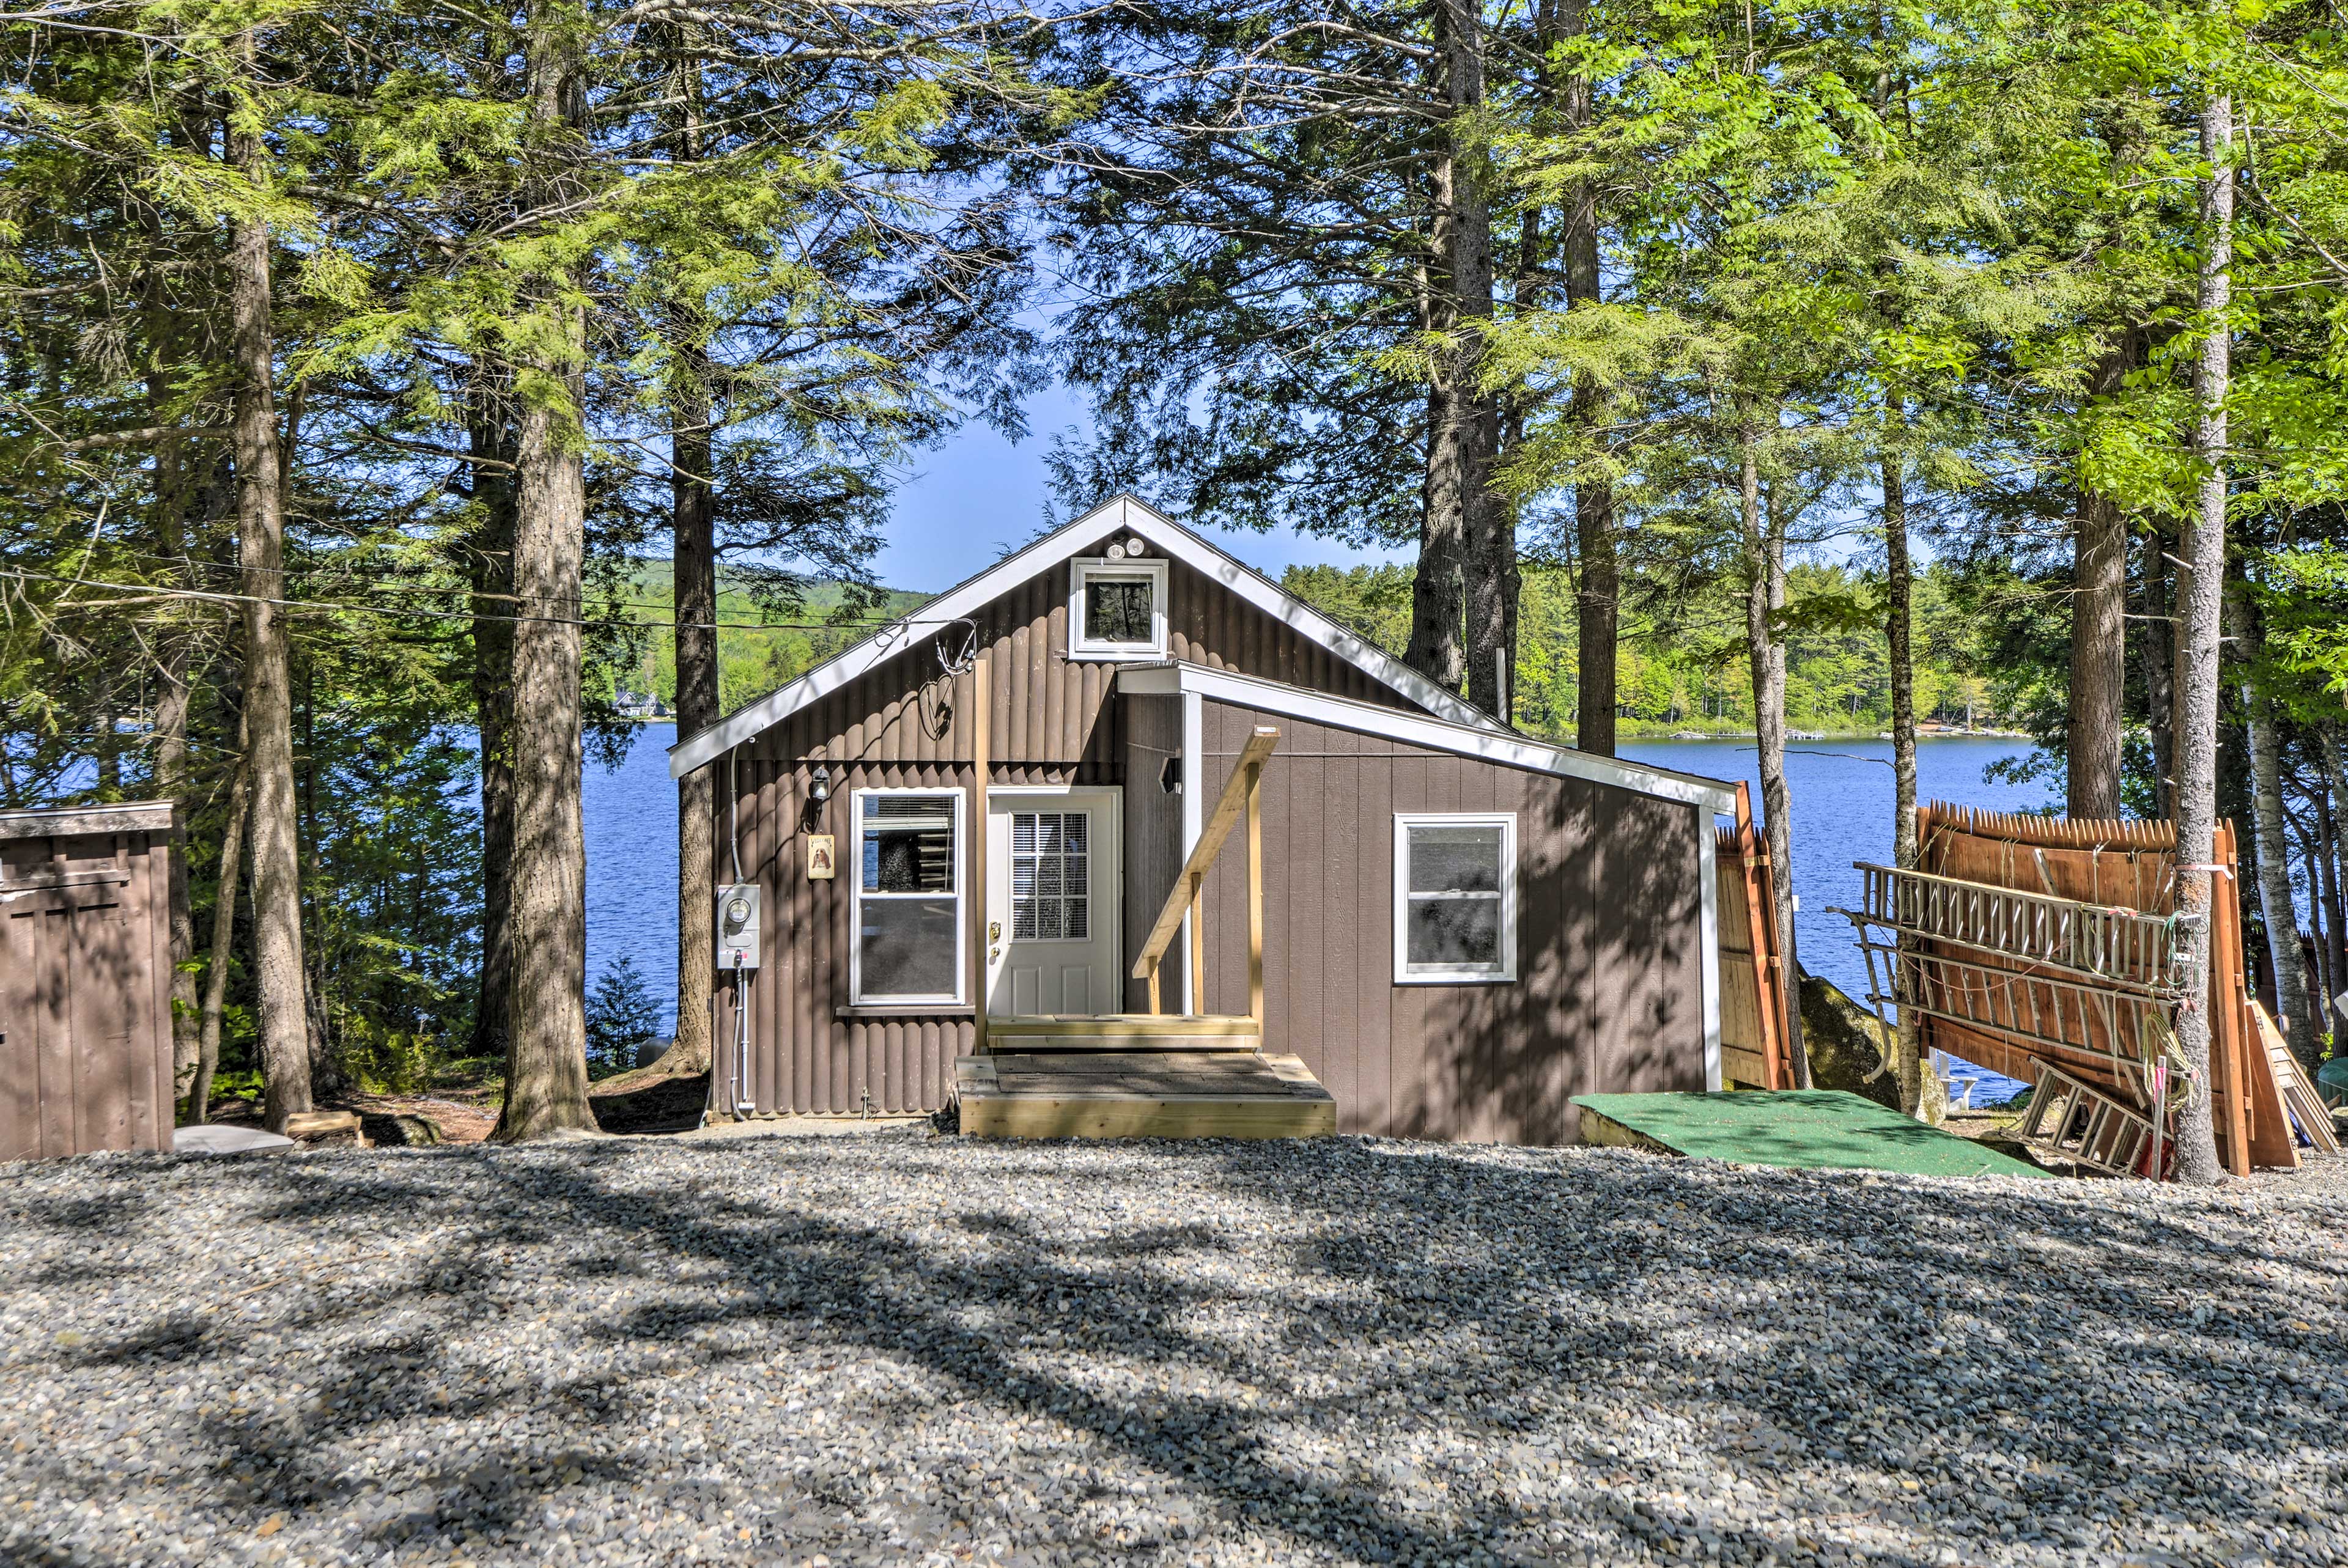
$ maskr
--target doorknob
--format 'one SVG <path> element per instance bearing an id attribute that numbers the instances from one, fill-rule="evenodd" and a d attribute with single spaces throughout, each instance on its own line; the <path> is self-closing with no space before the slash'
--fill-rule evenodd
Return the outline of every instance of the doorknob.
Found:
<path id="1" fill-rule="evenodd" d="M 989 942 L 999 942 L 1002 936 L 1002 927 L 1001 921 L 990 921 L 989 929 Z"/>

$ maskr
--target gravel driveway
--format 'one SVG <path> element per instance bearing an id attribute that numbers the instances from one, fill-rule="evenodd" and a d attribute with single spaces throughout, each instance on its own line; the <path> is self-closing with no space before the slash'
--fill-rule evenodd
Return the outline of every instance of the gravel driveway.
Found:
<path id="1" fill-rule="evenodd" d="M 917 1131 L 860 1138 L 599 1142 L 532 1149 L 355 1152 L 211 1163 L 128 1156 L 0 1168 L 0 1562 L 43 1565 L 184 1562 L 1047 1563 L 2220 1563 L 2348 1560 L 2348 1191 L 2337 1163 L 2298 1183 L 2203 1195 L 2129 1186 L 1755 1172 L 1606 1151 L 1476 1150 L 1343 1139 L 1313 1144 L 978 1145 Z"/>

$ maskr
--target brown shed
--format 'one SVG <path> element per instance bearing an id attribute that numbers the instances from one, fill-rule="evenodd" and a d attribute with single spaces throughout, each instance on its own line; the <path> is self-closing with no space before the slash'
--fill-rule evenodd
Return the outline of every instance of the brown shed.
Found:
<path id="1" fill-rule="evenodd" d="M 170 803 L 144 803 L 0 814 L 0 1160 L 69 1155 L 104 1150 L 169 1150 L 175 1119 L 167 901 L 175 830 Z"/>
<path id="2" fill-rule="evenodd" d="M 1341 1131 L 1541 1144 L 1572 1140 L 1576 1093 L 1721 1086 L 1714 815 L 1734 810 L 1733 786 L 1530 741 L 1416 674 L 1141 503 L 1119 497 L 1053 533 L 672 752 L 673 773 L 717 768 L 720 896 L 735 864 L 759 903 L 736 974 L 721 959 L 716 1103 L 742 1113 L 935 1109 L 954 1092 L 954 1062 L 1003 1020 L 1121 1016 L 1147 1005 L 1134 964 L 1248 735 L 1275 726 L 1281 740 L 1262 774 L 1262 1049 L 1297 1055 L 1334 1094 Z M 1201 894 L 1205 1001 L 1193 1016 L 1250 1012 L 1247 873 L 1235 856 L 1218 862 Z M 1160 976 L 1169 996 L 1191 998 L 1185 940 L 1174 942 Z"/>

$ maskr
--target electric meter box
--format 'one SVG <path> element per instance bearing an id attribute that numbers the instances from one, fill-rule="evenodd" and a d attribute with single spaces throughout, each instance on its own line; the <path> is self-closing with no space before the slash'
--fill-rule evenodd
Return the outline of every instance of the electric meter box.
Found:
<path id="1" fill-rule="evenodd" d="M 719 890 L 716 904 L 716 966 L 720 972 L 759 968 L 761 899 L 760 888 L 757 885 L 738 884 Z"/>

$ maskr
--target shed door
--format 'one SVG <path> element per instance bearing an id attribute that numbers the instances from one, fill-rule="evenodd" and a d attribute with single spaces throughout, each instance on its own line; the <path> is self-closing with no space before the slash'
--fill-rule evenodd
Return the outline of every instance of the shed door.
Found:
<path id="1" fill-rule="evenodd" d="M 1115 789 L 1090 788 L 1037 792 L 993 790 L 988 795 L 988 1009 L 992 1016 L 1094 1015 L 1116 1011 L 1121 988 L 1117 971 L 1120 893 L 1119 796 Z"/>

